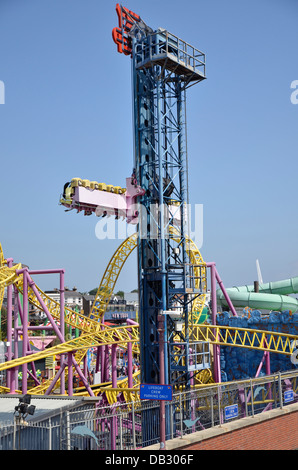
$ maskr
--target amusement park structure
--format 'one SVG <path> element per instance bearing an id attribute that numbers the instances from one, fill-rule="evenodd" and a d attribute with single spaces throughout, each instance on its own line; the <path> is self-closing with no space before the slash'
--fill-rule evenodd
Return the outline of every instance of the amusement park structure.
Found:
<path id="1" fill-rule="evenodd" d="M 258 330 L 217 325 L 218 305 L 228 308 L 233 316 L 237 317 L 236 307 L 245 307 L 298 311 L 298 301 L 288 295 L 298 292 L 298 278 L 276 283 L 261 284 L 257 293 L 251 285 L 241 288 L 225 289 L 214 262 L 205 262 L 194 241 L 190 239 L 188 223 L 189 215 L 188 163 L 186 137 L 186 93 L 188 88 L 206 79 L 204 53 L 164 29 L 153 30 L 137 14 L 117 4 L 118 26 L 113 29 L 112 36 L 119 52 L 129 57 L 132 64 L 133 92 L 134 151 L 133 170 L 124 188 L 81 178 L 75 178 L 65 184 L 60 203 L 68 209 L 89 215 L 93 213 L 100 217 L 121 217 L 136 227 L 136 232 L 121 244 L 112 257 L 103 275 L 89 317 L 67 308 L 64 301 L 64 269 L 33 271 L 5 257 L 0 249 L 0 306 L 7 287 L 7 360 L 0 364 L 0 371 L 7 371 L 6 385 L 1 387 L 1 393 L 53 394 L 57 388 L 61 394 L 87 394 L 100 397 L 105 404 L 139 401 L 140 384 L 166 384 L 177 390 L 188 390 L 198 384 L 221 382 L 220 346 L 231 346 L 261 351 L 263 355 L 260 363 L 265 364 L 266 373 L 270 373 L 270 351 L 291 357 L 298 336 L 272 331 Z M 121 271 L 128 257 L 136 248 L 138 263 L 139 323 L 128 320 L 126 325 L 111 328 L 104 323 L 104 314 Z M 37 273 L 59 275 L 60 302 L 54 301 L 35 285 L 34 277 Z M 53 332 L 58 340 L 57 344 L 37 352 L 31 351 L 30 334 L 34 329 Z M 37 377 L 35 361 L 51 357 L 60 355 L 60 368 L 54 376 L 42 381 Z M 91 384 L 86 357 L 91 347 L 96 355 L 96 370 L 101 372 L 101 384 Z M 47 320 L 37 327 L 28 325 L 28 304 L 34 305 L 45 313 Z M 117 353 L 119 349 L 127 354 L 127 369 L 124 377 L 117 377 L 116 368 Z M 71 340 L 65 341 L 65 325 L 75 328 L 81 333 Z M 79 375 L 83 388 L 75 390 L 73 386 L 73 373 Z M 139 357 L 140 371 L 133 373 L 133 357 Z M 208 306 L 207 273 L 209 273 L 211 301 Z M 22 367 L 22 389 L 18 391 L 18 373 Z M 161 421 L 166 413 L 166 406 L 161 404 Z M 207 306 L 210 312 L 208 319 L 202 313 Z M 146 415 L 141 424 L 146 428 Z M 34 385 L 29 386 L 28 377 Z"/>
<path id="2" fill-rule="evenodd" d="M 177 384 L 190 387 L 190 349 L 193 338 L 189 327 L 195 305 L 198 309 L 206 293 L 205 266 L 200 260 L 196 264 L 190 263 L 188 231 L 188 180 L 186 130 L 186 88 L 205 79 L 205 54 L 163 29 L 153 30 L 136 14 L 117 4 L 118 26 L 114 28 L 112 34 L 119 52 L 132 58 L 134 126 L 134 159 L 132 177 L 128 178 L 126 190 L 117 188 L 111 193 L 102 190 L 102 184 L 91 182 L 87 188 L 78 185 L 80 179 L 73 180 L 65 190 L 64 205 L 89 213 L 94 210 L 98 216 L 112 215 L 125 217 L 128 223 L 136 223 L 138 230 L 138 266 L 140 325 L 141 375 L 143 383 L 154 383 Z M 181 345 L 178 349 L 177 336 Z M 174 348 L 179 357 L 173 353 Z"/>

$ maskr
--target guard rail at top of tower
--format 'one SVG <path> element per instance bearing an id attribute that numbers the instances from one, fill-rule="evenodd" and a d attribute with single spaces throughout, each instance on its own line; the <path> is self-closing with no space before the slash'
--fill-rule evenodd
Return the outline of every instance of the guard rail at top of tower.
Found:
<path id="1" fill-rule="evenodd" d="M 202 80 L 206 78 L 205 73 L 205 54 L 201 51 L 173 34 L 164 29 L 161 28 L 137 41 L 135 51 L 136 65 L 138 68 L 145 67 L 150 67 L 153 63 L 157 63 L 164 68 L 180 75 L 191 81 L 198 80 Z"/>

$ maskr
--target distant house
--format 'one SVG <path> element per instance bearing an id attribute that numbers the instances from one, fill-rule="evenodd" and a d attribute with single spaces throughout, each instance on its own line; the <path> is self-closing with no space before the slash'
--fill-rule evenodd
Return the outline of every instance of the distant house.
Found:
<path id="1" fill-rule="evenodd" d="M 115 294 L 112 295 L 109 303 L 106 309 L 105 316 L 105 320 L 116 323 L 121 323 L 125 322 L 127 318 L 136 319 L 138 307 L 138 293 L 124 293 L 124 298 Z M 73 310 L 77 310 L 87 316 L 89 316 L 92 307 L 95 299 L 95 295 L 82 294 L 75 288 L 71 289 L 65 288 L 64 296 L 65 302 L 65 306 Z M 60 292 L 58 288 L 53 290 L 46 290 L 45 294 L 58 303 L 60 303 Z M 45 317 L 46 314 L 31 304 L 29 312 L 31 316 L 40 317 L 41 319 Z M 3 306 L 6 306 L 7 302 L 7 298 L 5 294 Z M 13 307 L 14 305 L 14 298 L 13 300 Z"/>
<path id="2" fill-rule="evenodd" d="M 138 293 L 136 292 L 132 292 L 130 293 L 125 293 L 124 296 L 124 300 L 126 301 L 126 305 L 132 305 L 137 308 L 138 306 L 139 301 L 138 297 Z"/>
<path id="3" fill-rule="evenodd" d="M 138 301 L 137 300 L 137 294 L 133 293 L 134 294 L 124 294 L 124 298 L 118 295 L 113 294 L 106 309 L 105 316 L 105 320 L 114 323 L 121 323 L 125 322 L 129 318 L 135 320 L 137 316 Z M 83 306 L 84 314 L 88 316 L 95 300 L 95 295 L 88 295 L 83 295 Z"/>
<path id="4" fill-rule="evenodd" d="M 83 295 L 74 288 L 71 290 L 65 288 L 64 296 L 65 302 L 65 306 L 69 307 L 69 308 L 73 309 L 76 307 L 78 307 L 80 311 L 83 309 Z M 50 297 L 54 300 L 59 303 L 60 301 L 60 291 L 57 289 L 55 289 L 51 291 L 45 291 L 45 294 Z"/>

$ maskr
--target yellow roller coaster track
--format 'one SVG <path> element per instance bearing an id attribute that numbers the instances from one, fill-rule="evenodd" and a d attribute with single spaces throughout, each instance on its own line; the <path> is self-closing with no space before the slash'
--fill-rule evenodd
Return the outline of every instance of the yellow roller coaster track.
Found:
<path id="1" fill-rule="evenodd" d="M 126 239 L 117 249 L 110 260 L 105 271 L 95 297 L 92 307 L 90 311 L 90 316 L 101 319 L 105 312 L 111 296 L 113 292 L 120 273 L 124 264 L 129 256 L 137 245 L 137 232 Z"/>
<path id="2" fill-rule="evenodd" d="M 282 354 L 291 356 L 297 347 L 295 345 L 298 338 L 297 336 L 283 333 L 261 330 L 240 328 L 218 325 L 193 325 L 194 340 L 207 341 L 213 344 L 225 346 L 232 346 Z"/>
<path id="3" fill-rule="evenodd" d="M 65 323 L 79 329 L 85 334 L 75 340 L 56 346 L 54 352 L 50 353 L 52 349 L 48 349 L 45 357 L 49 357 L 55 354 L 62 354 L 76 349 L 75 359 L 78 364 L 82 361 L 88 349 L 98 343 L 98 341 L 108 341 L 109 344 L 110 337 L 99 340 L 96 333 L 100 331 L 102 327 L 99 323 L 103 316 L 115 287 L 119 275 L 128 257 L 137 245 L 137 232 L 123 242 L 114 253 L 107 267 L 103 276 L 99 287 L 90 313 L 89 318 L 66 307 L 65 310 Z M 197 283 L 201 282 L 202 289 L 206 290 L 206 268 L 200 253 L 193 241 L 187 238 L 187 250 L 190 258 L 190 262 L 195 266 L 194 269 Z M 53 318 L 60 321 L 60 304 L 45 294 L 42 290 L 35 286 L 42 301 L 49 311 Z M 14 281 L 16 286 L 21 293 L 23 292 L 22 277 L 17 278 L 15 272 L 22 265 L 18 265 L 10 272 L 8 268 L 0 281 L 0 286 L 9 284 Z M 28 298 L 31 303 L 39 308 L 43 305 L 37 298 L 31 286 L 29 286 L 28 293 Z M 31 389 L 29 393 L 36 394 L 44 393 L 50 384 L 50 379 L 42 384 Z M 196 299 L 193 305 L 199 315 L 203 308 L 205 300 L 205 294 Z M 180 241 L 179 232 L 171 227 L 171 234 L 173 238 L 178 244 Z M 122 328 L 112 329 L 118 338 L 122 338 L 123 333 Z M 20 360 L 11 361 L 17 366 L 21 365 Z M 2 264 L 4 264 L 4 256 L 1 248 Z M 134 349 L 136 353 L 138 345 L 134 342 Z M 31 354 L 30 361 L 24 362 L 32 362 L 33 358 Z M 123 345 L 123 341 L 120 340 L 119 344 Z M 60 386 L 58 381 L 56 386 Z"/>
<path id="4" fill-rule="evenodd" d="M 138 239 L 138 234 L 136 233 L 126 239 L 117 249 L 111 259 L 106 269 L 95 297 L 92 308 L 90 312 L 90 316 L 95 317 L 102 318 L 115 286 L 120 273 L 124 264 L 129 256 L 136 247 Z M 207 290 L 206 267 L 200 252 L 194 242 L 190 239 L 186 237 L 186 248 L 189 256 L 190 262 L 194 267 L 194 275 L 197 288 L 204 292 Z M 205 304 L 206 294 L 202 294 L 195 299 L 193 303 L 192 309 L 196 314 L 198 319 Z M 181 241 L 179 232 L 172 225 L 170 228 L 170 235 L 178 244 Z"/>
<path id="5" fill-rule="evenodd" d="M 65 323 L 86 333 L 97 333 L 102 327 L 98 320 L 102 319 L 113 292 L 120 273 L 128 257 L 137 245 L 137 232 L 124 241 L 115 252 L 110 261 L 106 269 L 97 292 L 89 317 L 65 307 Z M 23 283 L 22 276 L 17 276 L 16 271 L 21 268 L 21 263 L 11 268 L 0 267 L 0 286 L 4 286 L 14 283 L 20 292 L 23 293 Z M 197 270 L 196 275 L 197 282 L 198 282 L 202 274 L 202 284 L 206 287 L 206 281 L 205 266 L 200 253 L 195 244 L 189 239 L 189 250 L 190 260 Z M 35 286 L 45 306 L 46 306 L 53 318 L 60 321 L 60 304 L 47 295 L 37 286 Z M 33 290 L 29 285 L 28 294 L 28 298 L 29 302 L 39 308 L 42 306 Z M 196 299 L 194 308 L 198 310 L 203 307 L 205 299 L 205 294 Z M 179 243 L 179 235 L 177 231 L 173 236 Z M 4 255 L 1 249 L 0 255 Z M 198 272 L 200 268 L 202 272 Z"/>
<path id="6" fill-rule="evenodd" d="M 91 310 L 89 316 L 94 319 L 101 320 L 105 312 L 111 296 L 113 292 L 120 273 L 127 259 L 137 245 L 137 232 L 125 240 L 117 249 L 113 255 L 105 271 L 101 281 Z M 201 287 L 205 292 L 206 288 L 206 266 L 198 249 L 191 239 L 187 239 L 187 250 L 190 257 L 190 262 L 194 265 L 195 277 L 198 285 L 201 280 Z M 41 296 L 54 317 L 60 318 L 60 306 L 58 302 L 54 302 L 51 298 L 47 297 L 40 289 L 38 289 Z M 80 315 L 66 308 L 67 313 L 66 322 L 69 323 L 70 318 L 75 326 L 80 328 L 85 325 Z M 205 293 L 194 300 L 193 309 L 198 317 L 203 309 L 205 300 Z M 37 386 L 30 390 L 31 393 L 38 394 L 42 393 L 50 386 L 50 381 L 46 381 L 41 385 Z M 76 353 L 75 359 L 78 364 L 82 361 L 86 353 L 87 349 L 83 349 Z M 173 238 L 178 244 L 180 241 L 179 232 L 171 228 L 171 233 Z M 30 298 L 35 303 L 35 297 L 31 292 Z M 88 329 L 91 327 L 87 321 Z M 97 321 L 95 329 L 99 326 Z M 59 382 L 57 382 L 57 387 L 59 386 Z"/>
<path id="7" fill-rule="evenodd" d="M 128 343 L 135 343 L 137 349 L 138 351 L 139 334 L 137 326 L 125 326 L 117 328 L 109 328 L 107 327 L 97 333 L 87 334 L 83 334 L 78 338 L 71 340 L 33 354 L 8 361 L 0 364 L 0 370 L 5 370 L 13 367 L 17 367 L 23 364 L 46 358 L 58 354 L 64 354 L 82 349 L 88 349 L 97 346 L 118 344 L 124 345 Z"/>
<path id="8" fill-rule="evenodd" d="M 230 327 L 231 326 L 207 325 L 200 325 L 194 324 L 192 326 L 195 338 L 200 341 L 207 341 L 213 344 L 225 346 L 232 346 L 283 354 L 288 356 L 292 355 L 296 348 L 297 336 L 282 333 L 260 330 Z M 38 360 L 58 354 L 64 354 L 82 349 L 105 345 L 135 343 L 136 349 L 139 341 L 139 329 L 137 325 L 132 325 L 115 328 L 106 328 L 99 332 L 91 334 L 82 334 L 80 337 L 36 353 L 0 364 L 0 371 Z"/>
<path id="9" fill-rule="evenodd" d="M 114 254 L 104 274 L 95 298 L 89 318 L 70 309 L 65 307 L 65 323 L 83 331 L 80 337 L 26 357 L 13 360 L 0 365 L 0 370 L 4 370 L 40 359 L 58 354 L 65 354 L 69 352 L 77 351 L 77 357 L 80 361 L 90 347 L 112 344 L 118 344 L 124 347 L 129 342 L 133 343 L 135 351 L 138 351 L 139 332 L 137 326 L 129 326 L 113 328 L 102 327 L 101 320 L 108 304 L 120 273 L 128 257 L 137 245 L 137 232 L 121 244 Z M 245 329 L 214 325 L 204 325 L 192 324 L 192 340 L 207 341 L 213 344 L 246 348 L 280 353 L 289 355 L 293 354 L 293 345 L 298 336 L 259 330 Z M 206 266 L 196 245 L 189 238 L 187 248 L 191 264 L 194 264 L 195 275 L 199 282 L 201 290 L 206 291 Z M 2 248 L 0 254 L 0 287 L 14 283 L 22 293 L 22 276 L 17 276 L 16 271 L 21 268 L 20 264 L 10 268 L 6 268 Z M 60 304 L 47 296 L 36 286 L 39 294 L 52 316 L 59 321 L 60 317 Z M 204 305 L 206 295 L 202 294 L 194 303 L 193 309 L 200 313 Z M 29 301 L 40 308 L 40 303 L 31 287 L 29 287 Z M 41 393 L 46 389 L 45 385 L 31 389 L 31 393 Z M 179 243 L 179 233 L 172 228 L 171 234 L 172 238 Z M 209 375 L 206 380 L 210 381 Z"/>
<path id="10" fill-rule="evenodd" d="M 55 347 L 55 351 L 42 356 L 43 357 L 49 357 L 58 354 L 63 354 L 63 351 L 68 352 L 71 350 L 76 350 L 75 358 L 77 363 L 81 362 L 89 348 L 95 345 L 105 344 L 121 344 L 125 349 L 125 339 L 132 338 L 133 346 L 133 352 L 139 353 L 138 340 L 134 342 L 134 331 L 127 336 L 125 328 L 109 329 L 105 327 L 104 335 L 102 331 L 102 324 L 97 320 L 91 319 L 77 312 L 65 307 L 65 323 L 82 331 L 82 335 L 78 338 L 67 343 L 63 343 Z M 21 275 L 19 277 L 15 272 L 23 267 L 19 263 L 12 268 L 4 266 L 5 262 L 2 250 L 1 248 L 0 256 L 0 260 L 2 264 L 0 267 L 0 281 L 1 293 L 8 284 L 15 284 L 20 293 L 23 293 L 23 279 Z M 39 308 L 43 307 L 42 303 L 46 306 L 53 318 L 60 321 L 60 304 L 52 299 L 43 292 L 38 286 L 34 285 L 43 302 L 40 302 L 34 292 L 31 285 L 28 289 L 28 298 L 31 303 Z M 29 390 L 33 394 L 42 394 L 50 386 L 51 379 Z M 107 306 L 109 299 L 113 292 L 114 285 L 110 285 L 110 294 L 104 298 Z M 20 364 L 18 358 L 12 361 L 16 367 Z M 60 385 L 58 381 L 56 387 Z M 32 360 L 24 362 L 32 362 Z"/>
<path id="11" fill-rule="evenodd" d="M 18 264 L 10 268 L 6 266 L 6 262 L 4 258 L 2 248 L 0 243 L 0 310 L 2 307 L 3 300 L 5 288 L 6 287 L 16 282 L 19 278 L 19 277 L 16 273 L 17 270 L 21 269 L 21 264 Z"/>
<path id="12" fill-rule="evenodd" d="M 108 305 L 121 270 L 127 258 L 136 245 L 136 233 L 123 242 L 113 255 L 108 265 L 99 287 L 96 300 L 100 302 L 100 309 L 95 308 L 92 313 L 93 319 L 87 317 L 66 307 L 64 311 L 66 324 L 78 329 L 84 333 L 88 333 L 86 336 L 78 338 L 78 342 L 77 352 L 75 358 L 78 364 L 82 361 L 89 347 L 92 347 L 93 343 L 92 335 L 101 331 L 102 325 L 100 322 Z M 11 268 L 0 269 L 0 295 L 6 286 L 14 282 L 20 293 L 23 293 L 23 281 L 22 276 L 17 277 L 16 270 L 21 269 L 21 263 Z M 35 286 L 44 304 L 47 308 L 52 317 L 59 321 L 60 319 L 60 304 L 47 295 L 37 286 Z M 28 287 L 28 298 L 30 302 L 38 308 L 42 307 L 41 303 L 37 298 L 31 286 Z M 38 394 L 42 393 L 49 387 L 50 380 L 30 390 L 31 393 Z M 112 331 L 119 332 L 119 337 L 122 338 L 122 329 L 117 328 Z M 4 263 L 4 256 L 1 248 L 0 256 L 1 254 L 0 262 Z M 63 348 L 61 346 L 61 352 L 57 351 L 56 354 L 62 354 Z M 134 346 L 135 352 L 138 352 L 138 346 Z M 81 343 L 85 345 L 84 349 L 81 349 Z M 87 337 L 89 346 L 86 345 Z"/>

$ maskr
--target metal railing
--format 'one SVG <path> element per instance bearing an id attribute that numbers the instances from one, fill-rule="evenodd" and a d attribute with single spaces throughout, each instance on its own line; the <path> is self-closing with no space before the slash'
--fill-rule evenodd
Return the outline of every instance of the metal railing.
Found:
<path id="1" fill-rule="evenodd" d="M 73 411 L 61 412 L 54 417 L 43 422 L 22 424 L 14 422 L 0 425 L 0 450 L 20 449 L 37 450 L 132 450 L 146 447 L 159 441 L 159 422 L 160 402 L 147 400 L 120 404 L 108 407 L 100 407 L 98 402 L 91 407 L 79 407 Z M 287 373 L 279 373 L 269 376 L 228 383 L 205 385 L 189 391 L 173 394 L 173 400 L 166 403 L 166 439 L 181 438 L 185 435 L 243 418 L 286 406 L 298 402 L 298 371 L 293 370 Z"/>
<path id="2" fill-rule="evenodd" d="M 145 64 L 147 62 L 154 62 L 164 58 L 168 58 L 172 59 L 187 69 L 188 68 L 195 72 L 200 73 L 202 77 L 205 77 L 205 54 L 201 51 L 173 34 L 163 29 L 160 29 L 155 32 L 150 34 L 137 44 L 136 58 L 137 66 Z"/>
<path id="3" fill-rule="evenodd" d="M 194 371 L 211 368 L 211 361 L 210 342 L 206 341 L 185 342 L 177 342 L 170 343 L 169 346 L 170 366 L 171 370 L 179 370 L 184 371 L 188 369 L 190 371 Z M 185 351 L 187 348 L 188 363 L 186 366 L 185 362 Z"/>

